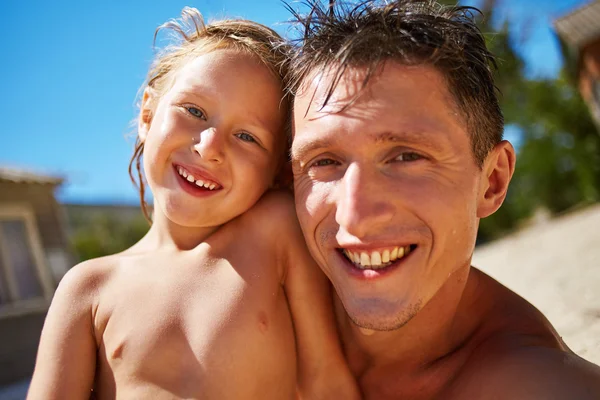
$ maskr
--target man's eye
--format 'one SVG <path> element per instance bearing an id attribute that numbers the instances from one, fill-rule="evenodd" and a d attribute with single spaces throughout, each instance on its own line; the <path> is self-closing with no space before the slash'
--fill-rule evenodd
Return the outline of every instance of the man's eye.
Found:
<path id="1" fill-rule="evenodd" d="M 203 120 L 205 120 L 207 119 L 203 111 L 195 107 L 186 107 L 187 111 L 192 115 Z"/>
<path id="2" fill-rule="evenodd" d="M 313 163 L 312 163 L 311 167 L 322 167 L 334 165 L 336 164 L 336 161 L 335 161 L 331 159 L 320 159 L 322 160 L 318 160 Z"/>
<path id="3" fill-rule="evenodd" d="M 420 160 L 420 159 L 424 158 L 424 157 L 417 153 L 413 152 L 404 152 L 395 158 L 396 161 L 408 162 Z"/>
<path id="4" fill-rule="evenodd" d="M 236 135 L 236 136 L 242 140 L 248 142 L 256 142 L 256 141 L 253 136 L 245 132 L 243 132 Z"/>

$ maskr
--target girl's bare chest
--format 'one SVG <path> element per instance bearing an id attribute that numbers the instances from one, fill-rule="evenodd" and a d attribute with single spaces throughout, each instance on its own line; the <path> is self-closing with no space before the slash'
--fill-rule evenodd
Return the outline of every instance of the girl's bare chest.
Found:
<path id="1" fill-rule="evenodd" d="M 260 381 L 261 373 L 267 375 L 279 370 L 284 374 L 295 364 L 294 341 L 291 319 L 283 290 L 276 278 L 257 269 L 235 267 L 226 261 L 221 264 L 215 263 L 198 274 L 191 274 L 183 267 L 179 274 L 139 277 L 135 283 L 130 282 L 122 293 L 115 293 L 107 306 L 98 308 L 108 314 L 101 334 L 100 361 L 115 375 L 118 385 L 119 375 L 127 382 L 139 380 L 146 382 L 167 381 L 174 385 L 195 385 L 204 392 L 212 390 L 206 387 L 214 382 L 224 382 L 228 376 L 242 376 L 252 371 L 256 382 Z"/>

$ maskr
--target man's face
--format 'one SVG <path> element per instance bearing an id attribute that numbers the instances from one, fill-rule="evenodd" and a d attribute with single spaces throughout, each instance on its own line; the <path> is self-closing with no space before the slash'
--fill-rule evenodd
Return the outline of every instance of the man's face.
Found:
<path id="1" fill-rule="evenodd" d="M 332 282 L 350 318 L 361 327 L 378 330 L 397 329 L 410 320 L 438 291 L 456 270 L 468 267 L 474 246 L 478 224 L 477 209 L 482 190 L 481 179 L 484 174 L 475 163 L 465 122 L 458 112 L 441 73 L 429 66 L 410 67 L 389 61 L 380 74 L 371 79 L 368 85 L 347 109 L 340 111 L 358 92 L 366 71 L 359 68 L 349 70 L 338 84 L 326 107 L 321 108 L 331 77 L 326 74 L 313 76 L 306 81 L 294 104 L 294 136 L 292 155 L 297 213 L 311 253 Z"/>

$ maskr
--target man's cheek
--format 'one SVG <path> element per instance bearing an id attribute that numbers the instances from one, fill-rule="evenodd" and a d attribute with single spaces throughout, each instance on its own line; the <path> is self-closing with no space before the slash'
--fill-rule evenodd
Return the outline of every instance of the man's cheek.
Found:
<path id="1" fill-rule="evenodd" d="M 296 186 L 296 201 L 298 209 L 303 209 L 307 216 L 313 220 L 311 221 L 315 223 L 314 219 L 319 217 L 326 209 L 326 201 L 328 197 L 327 191 L 323 190 L 323 185 L 322 185 L 307 178 L 298 182 Z"/>

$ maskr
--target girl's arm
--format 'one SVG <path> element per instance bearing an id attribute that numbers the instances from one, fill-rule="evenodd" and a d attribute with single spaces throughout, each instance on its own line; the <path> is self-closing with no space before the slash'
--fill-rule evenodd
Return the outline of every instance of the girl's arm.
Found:
<path id="1" fill-rule="evenodd" d="M 92 319 L 92 301 L 96 288 L 97 279 L 92 272 L 96 268 L 89 268 L 90 262 L 72 268 L 62 279 L 55 293 L 44 324 L 37 356 L 35 369 L 29 389 L 27 399 L 89 399 L 93 385 L 97 350 Z"/>
<path id="2" fill-rule="evenodd" d="M 300 398 L 312 400 L 321 399 L 360 399 L 357 385 L 348 367 L 338 337 L 333 309 L 331 285 L 309 253 L 299 226 L 291 196 L 284 194 L 278 196 L 278 203 L 270 206 L 271 215 L 278 223 L 277 242 L 283 252 L 283 261 L 286 266 L 284 278 L 284 287 L 293 319 L 298 357 L 298 389 Z"/>

